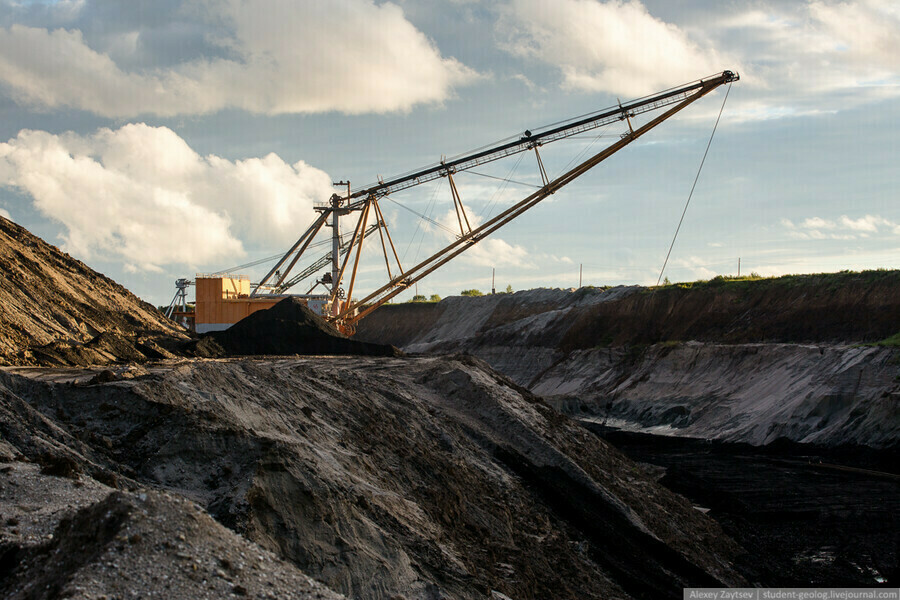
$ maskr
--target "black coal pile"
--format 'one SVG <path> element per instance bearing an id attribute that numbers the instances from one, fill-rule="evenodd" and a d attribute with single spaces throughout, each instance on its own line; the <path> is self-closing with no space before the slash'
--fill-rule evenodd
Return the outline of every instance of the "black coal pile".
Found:
<path id="1" fill-rule="evenodd" d="M 270 309 L 259 311 L 250 315 L 224 331 L 211 333 L 195 343 L 189 352 L 197 356 L 210 358 L 228 356 L 265 355 L 338 355 L 399 356 L 404 354 L 394 346 L 358 341 L 348 338 L 307 307 L 303 302 L 295 298 L 286 298 Z"/>

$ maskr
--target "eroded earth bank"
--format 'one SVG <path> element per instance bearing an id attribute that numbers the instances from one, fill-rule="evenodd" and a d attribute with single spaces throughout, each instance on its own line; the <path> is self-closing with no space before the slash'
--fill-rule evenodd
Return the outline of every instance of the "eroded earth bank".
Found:
<path id="1" fill-rule="evenodd" d="M 637 287 L 569 290 L 543 289 L 481 297 L 450 297 L 438 303 L 415 303 L 383 306 L 360 324 L 358 339 L 378 339 L 413 353 L 433 354 L 463 352 L 477 356 L 570 416 L 605 419 L 622 428 L 641 430 L 657 427 L 678 435 L 763 445 L 780 439 L 831 446 L 851 444 L 879 448 L 896 447 L 900 436 L 900 356 L 897 346 L 868 346 L 900 332 L 900 270 L 787 277 L 756 281 L 717 280 L 691 288 L 672 286 L 655 290 Z"/>
<path id="2" fill-rule="evenodd" d="M 537 290 L 482 297 L 454 297 L 435 303 L 385 305 L 360 325 L 360 338 L 377 338 L 417 353 L 465 352 L 477 356 L 612 443 L 634 459 L 660 467 L 661 483 L 689 498 L 720 523 L 728 534 L 750 551 L 738 564 L 748 580 L 787 586 L 897 584 L 900 495 L 898 443 L 900 431 L 900 352 L 895 343 L 900 324 L 900 271 L 881 271 L 788 277 L 755 281 L 716 280 L 691 286 L 670 286 L 653 290 L 638 287 L 568 290 Z M 893 337 L 893 343 L 875 344 Z"/>
<path id="3" fill-rule="evenodd" d="M 190 499 L 220 522 L 333 588 L 357 598 L 485 598 L 495 589 L 512 598 L 648 597 L 689 584 L 742 583 L 731 563 L 743 551 L 687 501 L 657 484 L 653 472 L 634 463 L 575 423 L 472 358 L 326 358 L 202 361 L 151 367 L 148 373 L 128 380 L 90 385 L 89 371 L 8 371 L 2 376 L 4 437 L 8 462 L 4 490 L 36 463 L 48 473 L 64 472 L 77 482 L 91 481 L 92 500 L 103 497 L 97 482 L 122 490 L 164 489 Z M 6 524 L 4 536 L 19 543 L 20 563 L 7 576 L 14 586 L 29 581 L 25 567 L 53 556 L 52 540 L 29 546 L 28 509 L 41 510 L 42 497 L 19 497 L 3 509 L 23 512 L 14 528 Z M 175 569 L 192 568 L 193 537 L 185 530 L 183 563 Z M 122 553 L 142 552 L 145 543 L 124 541 Z M 214 582 L 216 565 L 200 564 L 203 579 Z"/>

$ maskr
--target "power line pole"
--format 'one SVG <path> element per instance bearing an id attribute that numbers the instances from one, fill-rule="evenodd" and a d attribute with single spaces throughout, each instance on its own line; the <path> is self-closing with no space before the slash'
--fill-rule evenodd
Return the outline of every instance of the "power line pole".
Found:
<path id="1" fill-rule="evenodd" d="M 738 278 L 740 278 L 741 270 L 741 259 L 739 256 L 738 261 L 738 275 L 737 273 Z"/>
<path id="2" fill-rule="evenodd" d="M 495 294 L 495 268 L 492 268 L 492 283 L 491 294 Z"/>
<path id="3" fill-rule="evenodd" d="M 580 264 L 579 267 L 579 290 L 582 286 L 582 278 L 583 268 L 583 264 Z"/>

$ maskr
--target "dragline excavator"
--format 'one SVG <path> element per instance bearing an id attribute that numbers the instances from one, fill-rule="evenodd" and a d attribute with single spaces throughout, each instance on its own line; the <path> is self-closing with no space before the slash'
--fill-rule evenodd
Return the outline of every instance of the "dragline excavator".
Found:
<path id="1" fill-rule="evenodd" d="M 330 264 L 330 268 L 302 298 L 345 333 L 353 333 L 357 322 L 385 303 L 634 141 L 696 101 L 722 86 L 740 80 L 737 72 L 724 72 L 597 112 L 524 133 L 497 145 L 441 161 L 436 164 L 355 190 L 345 180 L 334 184 L 346 188 L 342 194 L 334 194 L 325 205 L 314 207 L 319 216 L 248 294 L 240 294 L 250 305 L 257 302 L 261 308 L 284 296 L 290 287 Z M 447 177 L 459 231 L 448 245 L 412 267 L 403 268 L 379 202 L 395 192 Z M 534 152 L 542 184 L 533 193 L 481 224 L 473 227 L 459 194 L 454 175 L 478 166 L 525 152 Z M 620 121 L 628 129 L 614 142 L 553 180 L 547 175 L 539 149 L 549 143 L 612 124 Z M 353 297 L 364 240 L 373 236 L 379 239 L 389 280 L 377 289 L 358 299 Z M 330 252 L 297 274 L 290 275 L 308 250 L 324 242 L 313 242 L 324 228 L 330 228 Z M 359 213 L 353 231 L 341 234 L 341 220 L 353 213 Z M 638 127 L 633 120 L 639 115 L 662 111 Z M 326 293 L 312 294 L 320 285 Z M 348 283 L 345 294 L 342 284 L 346 279 Z"/>

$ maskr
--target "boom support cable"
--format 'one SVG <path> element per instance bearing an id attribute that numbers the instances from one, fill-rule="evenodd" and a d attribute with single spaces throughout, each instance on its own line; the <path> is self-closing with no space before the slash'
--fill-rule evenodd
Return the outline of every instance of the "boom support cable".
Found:
<path id="1" fill-rule="evenodd" d="M 729 83 L 713 129 L 689 194 L 683 211 L 677 227 L 661 270 L 656 285 L 659 286 L 679 232 L 683 222 L 702 170 L 723 111 L 731 88 L 733 84 Z"/>
<path id="2" fill-rule="evenodd" d="M 502 182 L 511 183 L 536 189 L 540 189 L 542 186 L 537 185 L 530 183 L 523 182 L 507 178 L 504 178 L 474 171 L 471 169 L 465 172 L 467 173 L 487 178 L 498 180 Z"/>
<path id="3" fill-rule="evenodd" d="M 417 216 L 421 219 L 448 232 L 456 237 L 460 237 L 456 232 L 437 221 L 424 214 L 413 209 L 388 196 L 384 196 L 384 198 Z"/>
<path id="4" fill-rule="evenodd" d="M 508 171 L 506 177 L 494 192 L 487 203 L 483 207 L 479 214 L 479 219 L 493 214 L 494 207 L 503 195 L 508 187 L 508 183 L 513 182 L 511 178 L 516 172 L 525 155 L 522 153 Z M 540 189 L 539 185 L 536 189 Z"/>

